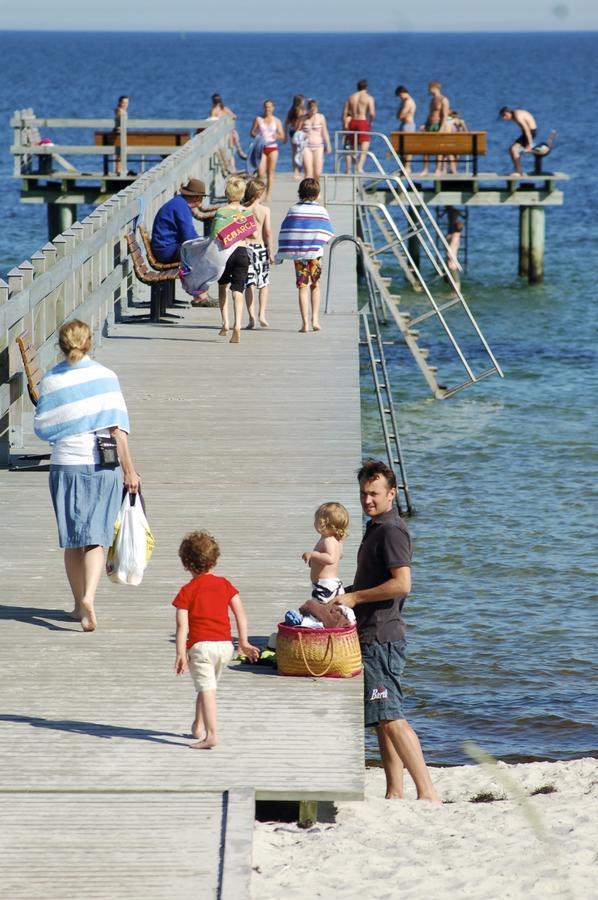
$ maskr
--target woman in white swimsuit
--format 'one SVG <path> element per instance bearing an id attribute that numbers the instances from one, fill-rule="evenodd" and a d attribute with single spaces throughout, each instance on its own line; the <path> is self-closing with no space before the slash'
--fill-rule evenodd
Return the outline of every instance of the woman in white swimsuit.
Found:
<path id="1" fill-rule="evenodd" d="M 266 194 L 266 201 L 270 200 L 279 152 L 278 141 L 284 139 L 284 131 L 280 119 L 274 116 L 274 104 L 272 100 L 265 100 L 263 107 L 264 114 L 255 118 L 250 132 L 252 137 L 256 137 L 258 130 L 264 142 L 264 147 L 257 171 L 258 177 L 266 180 L 267 187 Z"/>
<path id="2" fill-rule="evenodd" d="M 325 116 L 318 112 L 318 105 L 316 100 L 310 99 L 307 105 L 307 112 L 303 120 L 302 128 L 307 140 L 303 155 L 304 176 L 319 179 L 323 170 L 324 152 L 331 154 L 331 145 Z"/>

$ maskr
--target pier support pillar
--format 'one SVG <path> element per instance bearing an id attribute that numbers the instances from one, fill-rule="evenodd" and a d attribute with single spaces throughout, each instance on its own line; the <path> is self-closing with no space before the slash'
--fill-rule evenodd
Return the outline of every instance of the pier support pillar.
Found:
<path id="1" fill-rule="evenodd" d="M 408 239 L 408 250 L 412 260 L 415 266 L 419 269 L 420 263 L 420 243 L 418 235 L 411 235 Z"/>
<path id="2" fill-rule="evenodd" d="M 540 283 L 544 280 L 544 256 L 545 234 L 545 208 L 538 206 L 532 206 L 530 210 L 529 247 L 529 284 Z"/>
<path id="3" fill-rule="evenodd" d="M 299 815 L 298 824 L 300 828 L 311 828 L 317 822 L 318 806 L 318 801 L 299 801 Z"/>
<path id="4" fill-rule="evenodd" d="M 519 209 L 519 265 L 518 272 L 520 276 L 528 277 L 529 273 L 529 251 L 530 229 L 530 207 L 522 206 Z"/>
<path id="5" fill-rule="evenodd" d="M 77 218 L 77 206 L 72 204 L 65 204 L 47 203 L 47 209 L 48 231 L 48 239 L 50 242 L 58 235 L 70 228 Z"/>

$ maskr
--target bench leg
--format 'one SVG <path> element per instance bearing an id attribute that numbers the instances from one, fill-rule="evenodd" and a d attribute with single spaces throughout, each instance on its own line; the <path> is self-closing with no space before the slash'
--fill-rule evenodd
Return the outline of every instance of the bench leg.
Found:
<path id="1" fill-rule="evenodd" d="M 159 283 L 152 284 L 150 290 L 150 322 L 155 323 L 159 323 L 162 315 L 163 301 L 163 284 L 158 282 Z"/>

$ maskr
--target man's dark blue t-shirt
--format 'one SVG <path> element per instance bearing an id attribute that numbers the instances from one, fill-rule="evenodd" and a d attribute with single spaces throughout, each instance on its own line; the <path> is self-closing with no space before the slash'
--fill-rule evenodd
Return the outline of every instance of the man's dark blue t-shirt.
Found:
<path id="1" fill-rule="evenodd" d="M 194 227 L 191 209 L 184 197 L 180 195 L 176 195 L 161 207 L 156 214 L 152 229 L 151 245 L 153 253 L 160 262 L 167 262 L 180 259 L 180 246 L 184 241 L 197 239 L 198 235 Z"/>

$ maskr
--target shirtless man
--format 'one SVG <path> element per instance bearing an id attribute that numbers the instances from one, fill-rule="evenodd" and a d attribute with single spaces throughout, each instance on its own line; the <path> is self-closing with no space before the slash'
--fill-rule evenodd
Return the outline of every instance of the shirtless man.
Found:
<path id="1" fill-rule="evenodd" d="M 499 115 L 502 119 L 507 121 L 512 120 L 520 127 L 521 131 L 520 135 L 509 148 L 509 153 L 513 162 L 514 168 L 513 176 L 521 176 L 525 174 L 522 169 L 520 159 L 521 152 L 531 152 L 537 132 L 537 126 L 535 118 L 529 111 L 522 109 L 512 109 L 505 106 L 500 109 Z"/>
<path id="2" fill-rule="evenodd" d="M 425 132 L 444 132 L 450 130 L 447 121 L 450 109 L 450 102 L 448 98 L 441 93 L 441 82 L 433 80 L 428 83 L 428 92 L 431 96 L 428 114 L 424 128 Z M 436 159 L 436 164 L 435 175 L 442 174 L 443 162 L 443 157 L 439 155 Z M 423 168 L 420 174 L 427 175 L 428 171 L 429 157 L 424 155 L 423 162 Z"/>
<path id="3" fill-rule="evenodd" d="M 368 84 L 366 79 L 361 79 L 357 84 L 357 89 L 345 102 L 342 113 L 342 130 L 355 132 L 355 135 L 347 135 L 351 148 L 360 150 L 357 164 L 357 172 L 362 174 L 365 161 L 370 145 L 370 132 L 375 116 L 375 100 L 367 91 Z M 352 156 L 347 155 L 347 172 L 350 173 Z"/>
<path id="4" fill-rule="evenodd" d="M 399 121 L 399 130 L 402 132 L 414 132 L 416 129 L 414 118 L 416 110 L 416 104 L 405 86 L 399 85 L 396 89 L 395 94 L 400 100 L 400 106 L 397 112 L 397 118 Z M 405 169 L 409 175 L 411 171 L 411 162 L 412 156 L 404 156 Z"/>

